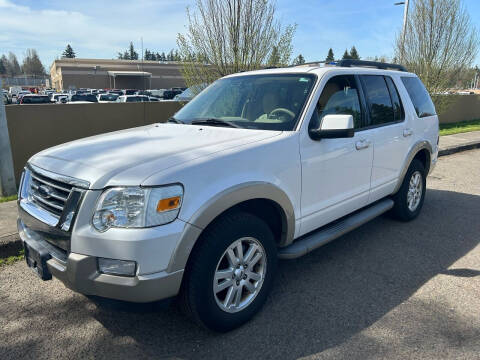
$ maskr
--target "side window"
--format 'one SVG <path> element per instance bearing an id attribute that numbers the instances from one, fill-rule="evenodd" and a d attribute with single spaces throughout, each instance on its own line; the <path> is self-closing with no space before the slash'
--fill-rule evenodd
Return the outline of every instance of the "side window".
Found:
<path id="1" fill-rule="evenodd" d="M 369 107 L 371 120 L 371 125 L 379 125 L 392 122 L 394 121 L 394 110 L 387 85 L 383 76 L 375 75 L 363 75 L 362 79 L 364 83 L 365 93 Z"/>
<path id="2" fill-rule="evenodd" d="M 357 84 L 354 76 L 350 75 L 342 75 L 338 76 L 335 76 L 328 80 L 323 89 L 316 107 L 316 110 L 309 125 L 310 128 L 319 128 L 321 120 L 325 115 L 340 114 L 352 115 L 354 122 L 354 128 L 358 129 L 362 127 L 362 115 L 358 91 Z"/>
<path id="3" fill-rule="evenodd" d="M 418 117 L 424 117 L 436 115 L 435 107 L 426 89 L 420 79 L 416 77 L 401 77 L 402 81 L 408 93 L 413 104 Z"/>
<path id="4" fill-rule="evenodd" d="M 390 77 L 385 77 L 385 78 L 390 94 L 393 105 L 394 115 L 394 120 L 396 121 L 400 121 L 404 120 L 405 116 L 403 107 L 400 98 L 398 91 L 393 81 Z"/>

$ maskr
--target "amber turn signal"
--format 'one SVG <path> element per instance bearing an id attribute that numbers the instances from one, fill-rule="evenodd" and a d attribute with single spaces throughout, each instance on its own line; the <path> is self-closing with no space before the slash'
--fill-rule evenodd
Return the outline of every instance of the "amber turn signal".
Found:
<path id="1" fill-rule="evenodd" d="M 179 206 L 181 197 L 179 196 L 159 200 L 157 206 L 157 212 L 162 212 L 177 209 Z"/>

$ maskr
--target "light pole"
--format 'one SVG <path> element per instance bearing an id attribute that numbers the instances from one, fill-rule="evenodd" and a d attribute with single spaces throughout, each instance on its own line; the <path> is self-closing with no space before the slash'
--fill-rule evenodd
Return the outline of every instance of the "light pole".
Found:
<path id="1" fill-rule="evenodd" d="M 403 1 L 394 3 L 394 5 L 404 5 L 404 11 L 403 24 L 402 33 L 401 52 L 401 62 L 403 61 L 404 55 L 404 48 L 406 32 L 407 19 L 408 15 L 409 4 L 409 0 L 407 0 Z"/>

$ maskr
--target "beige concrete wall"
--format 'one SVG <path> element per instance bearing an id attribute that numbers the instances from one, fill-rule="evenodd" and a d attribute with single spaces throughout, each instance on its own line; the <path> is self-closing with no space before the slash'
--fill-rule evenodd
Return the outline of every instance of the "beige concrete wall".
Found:
<path id="1" fill-rule="evenodd" d="M 151 103 L 80 104 L 53 105 L 32 105 L 6 106 L 7 121 L 12 149 L 15 176 L 18 184 L 21 172 L 27 160 L 36 153 L 47 148 L 70 141 L 98 134 L 160 122 L 164 122 L 180 108 L 182 104 L 175 102 L 155 102 Z"/>
<path id="2" fill-rule="evenodd" d="M 449 99 L 448 101 L 448 109 L 439 115 L 440 123 L 451 123 L 470 120 L 480 119 L 480 95 L 451 95 L 447 97 L 451 99 L 451 104 Z"/>

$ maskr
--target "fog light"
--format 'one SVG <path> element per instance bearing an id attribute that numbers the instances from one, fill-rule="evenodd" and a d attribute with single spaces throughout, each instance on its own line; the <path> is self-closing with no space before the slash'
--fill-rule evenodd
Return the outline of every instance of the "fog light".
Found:
<path id="1" fill-rule="evenodd" d="M 100 272 L 106 274 L 125 276 L 134 276 L 136 269 L 136 262 L 134 261 L 118 260 L 114 259 L 102 258 L 98 258 L 98 267 Z"/>

